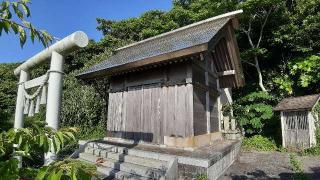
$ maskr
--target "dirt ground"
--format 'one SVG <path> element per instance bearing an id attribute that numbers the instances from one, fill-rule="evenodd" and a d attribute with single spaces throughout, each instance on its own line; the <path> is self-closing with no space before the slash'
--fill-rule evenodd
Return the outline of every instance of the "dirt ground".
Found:
<path id="1" fill-rule="evenodd" d="M 230 167 L 220 178 L 220 180 L 234 180 L 255 179 L 259 180 L 270 179 L 292 179 L 294 173 L 291 166 L 290 162 L 290 158 L 288 153 L 273 152 L 241 152 L 239 157 Z M 306 176 L 311 180 L 320 180 L 320 157 L 311 157 L 306 156 L 302 157 L 298 157 L 298 159 L 301 163 L 304 169 Z"/>

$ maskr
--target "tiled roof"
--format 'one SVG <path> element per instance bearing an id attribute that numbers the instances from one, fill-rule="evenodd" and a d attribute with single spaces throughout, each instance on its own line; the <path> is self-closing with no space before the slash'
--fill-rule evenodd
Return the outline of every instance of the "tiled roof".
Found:
<path id="1" fill-rule="evenodd" d="M 220 29 L 224 27 L 233 16 L 242 12 L 243 11 L 235 11 L 227 14 L 218 16 L 183 27 L 176 30 L 153 37 L 118 49 L 115 54 L 110 57 L 104 61 L 91 67 L 84 72 L 78 75 L 78 77 L 84 77 L 99 72 L 108 71 L 108 69 L 117 67 L 122 65 L 139 61 L 148 58 L 165 54 L 192 47 L 198 45 L 202 44 L 207 43 L 215 36 Z"/>
<path id="2" fill-rule="evenodd" d="M 320 94 L 313 94 L 315 95 L 311 95 L 296 97 L 286 98 L 280 101 L 276 107 L 273 109 L 276 111 L 286 111 L 293 110 L 291 111 L 297 110 L 301 110 L 305 109 L 306 110 L 310 110 L 314 107 L 318 100 L 320 96 Z"/>

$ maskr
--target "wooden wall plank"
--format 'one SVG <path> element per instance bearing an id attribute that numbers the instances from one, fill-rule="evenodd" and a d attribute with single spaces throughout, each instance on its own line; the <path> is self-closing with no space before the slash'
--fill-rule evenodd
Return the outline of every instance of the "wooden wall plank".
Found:
<path id="1" fill-rule="evenodd" d="M 153 133 L 152 142 L 157 144 L 161 144 L 163 140 L 162 129 L 161 123 L 162 121 L 160 118 L 161 105 L 160 98 L 161 87 L 160 84 L 157 84 L 153 86 L 151 94 L 151 114 L 150 129 L 150 133 Z"/>
<path id="2" fill-rule="evenodd" d="M 193 100 L 194 118 L 193 124 L 194 128 L 194 135 L 199 135 L 206 134 L 207 132 L 207 128 L 206 109 L 206 97 L 205 92 L 207 92 L 203 90 L 198 88 L 194 88 L 193 91 Z"/>

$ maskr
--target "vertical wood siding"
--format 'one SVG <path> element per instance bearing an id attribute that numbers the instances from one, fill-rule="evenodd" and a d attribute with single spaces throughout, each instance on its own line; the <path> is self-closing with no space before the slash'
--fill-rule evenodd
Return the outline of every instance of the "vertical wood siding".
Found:
<path id="1" fill-rule="evenodd" d="M 127 91 L 110 93 L 109 97 L 108 120 L 108 131 L 114 132 L 114 136 L 132 139 L 136 141 L 143 140 L 141 141 L 151 142 L 162 145 L 164 136 L 170 136 L 185 137 L 193 135 L 193 129 L 192 124 L 193 120 L 192 109 L 192 85 L 188 84 L 186 85 L 166 86 L 162 87 L 158 84 L 151 85 L 146 85 L 131 87 Z"/>
<path id="2" fill-rule="evenodd" d="M 284 126 L 283 124 L 284 130 L 284 139 L 286 147 L 291 147 L 300 149 L 305 147 L 309 147 L 310 145 L 309 125 L 308 118 L 308 112 L 306 111 L 295 111 L 291 112 L 283 112 L 284 119 L 283 120 Z"/>
<path id="3" fill-rule="evenodd" d="M 132 139 L 136 141 L 140 140 L 157 144 L 163 144 L 163 136 L 187 137 L 205 134 L 209 132 L 217 132 L 219 129 L 219 116 L 217 102 L 217 90 L 216 77 L 209 74 L 205 77 L 207 66 L 211 65 L 203 60 L 197 59 L 197 64 L 187 62 L 172 64 L 167 66 L 115 77 L 111 81 L 108 111 L 108 126 L 109 135 L 123 138 Z"/>
<path id="4" fill-rule="evenodd" d="M 206 134 L 207 132 L 207 127 L 206 108 L 206 91 L 203 90 L 198 88 L 194 88 L 193 95 L 194 93 L 194 100 L 193 104 L 194 108 L 194 120 L 193 124 L 194 128 L 194 135 L 199 135 Z"/>

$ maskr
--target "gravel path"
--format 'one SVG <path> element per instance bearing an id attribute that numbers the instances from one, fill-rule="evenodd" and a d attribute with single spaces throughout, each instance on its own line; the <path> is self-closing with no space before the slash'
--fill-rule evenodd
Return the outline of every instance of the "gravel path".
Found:
<path id="1" fill-rule="evenodd" d="M 225 174 L 220 177 L 221 180 L 230 180 L 230 179 L 234 180 L 255 179 L 261 180 L 268 179 L 292 179 L 293 172 L 290 166 L 290 159 L 288 153 L 272 152 L 273 153 L 267 152 L 241 152 L 240 157 L 233 164 L 225 173 Z"/>
<path id="2" fill-rule="evenodd" d="M 320 157 L 308 156 L 304 156 L 302 157 L 298 157 L 298 159 L 301 163 L 303 166 L 305 174 L 307 175 L 309 179 L 314 180 L 320 180 Z"/>

